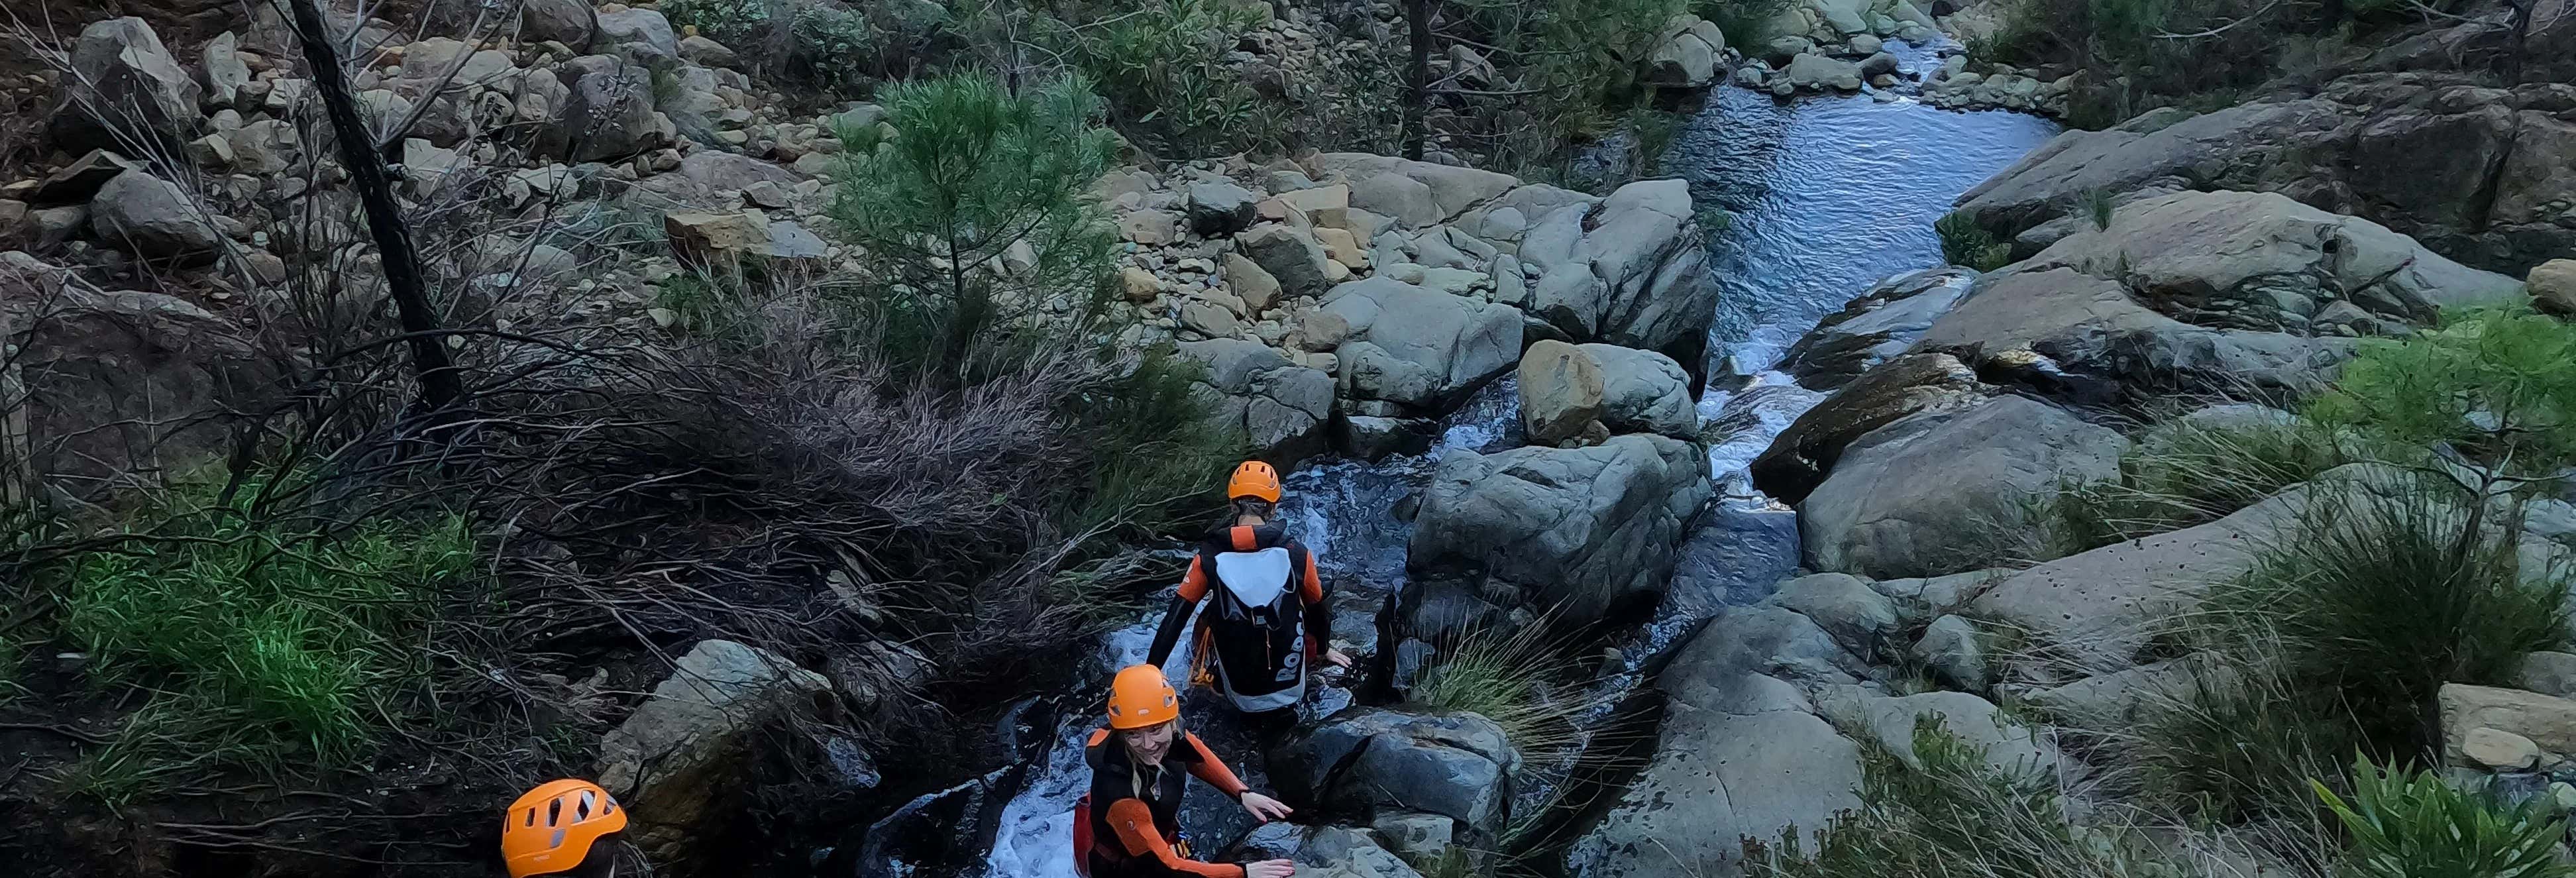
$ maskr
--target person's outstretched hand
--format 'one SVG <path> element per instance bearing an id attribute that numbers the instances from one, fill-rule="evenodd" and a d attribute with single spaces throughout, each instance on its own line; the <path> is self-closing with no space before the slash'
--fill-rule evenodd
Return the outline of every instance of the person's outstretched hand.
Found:
<path id="1" fill-rule="evenodd" d="M 1337 667 L 1348 668 L 1354 664 L 1352 658 L 1338 649 L 1328 649 L 1324 656 L 1326 662 Z"/>
<path id="2" fill-rule="evenodd" d="M 1246 791 L 1241 798 L 1241 804 L 1255 817 L 1265 822 L 1285 819 L 1293 813 L 1291 808 L 1273 798 L 1254 792 Z"/>
<path id="3" fill-rule="evenodd" d="M 1292 861 L 1285 859 L 1276 859 L 1245 864 L 1246 878 L 1289 878 L 1294 875 L 1296 870 Z"/>

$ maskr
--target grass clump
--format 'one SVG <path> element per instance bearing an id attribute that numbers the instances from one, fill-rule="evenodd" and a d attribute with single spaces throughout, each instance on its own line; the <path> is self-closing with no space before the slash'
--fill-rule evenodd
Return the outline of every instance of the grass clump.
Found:
<path id="1" fill-rule="evenodd" d="M 93 655 L 94 673 L 104 679 L 144 684 L 167 693 L 163 725 L 180 728 L 236 725 L 257 729 L 325 764 L 357 753 L 396 712 L 387 695 L 426 675 L 418 644 L 442 590 L 473 574 L 476 552 L 474 537 L 462 516 L 445 515 L 419 520 L 378 520 L 330 533 L 316 526 L 279 525 L 252 518 L 247 498 L 226 502 L 212 485 L 186 485 L 166 500 L 157 530 L 116 550 L 81 554 L 52 573 L 63 635 Z"/>
<path id="2" fill-rule="evenodd" d="M 2158 425 L 2122 454 L 2116 479 L 2064 486 L 2033 509 L 2031 529 L 2042 536 L 2051 558 L 2214 521 L 2362 457 L 2352 441 L 2310 421 L 2286 417 L 2209 420 L 2185 417 Z"/>
<path id="3" fill-rule="evenodd" d="M 1458 635 L 1427 670 L 1409 694 L 1414 704 L 1431 711 L 1473 712 L 1494 721 L 1524 754 L 1542 754 L 1581 745 L 1582 740 L 1577 721 L 1606 704 L 1606 696 L 1588 696 L 1560 684 L 1565 681 L 1582 679 L 1580 664 L 1544 624 L 1533 622 L 1510 628 L 1475 628 Z"/>
<path id="4" fill-rule="evenodd" d="M 1938 716 L 1924 716 L 1917 721 L 1912 742 L 1921 767 L 1910 768 L 1882 748 L 1866 747 L 1863 764 L 1862 807 L 1838 817 L 1816 833 L 1811 854 L 1793 826 L 1776 844 L 1746 839 L 1746 873 L 1757 878 L 1988 878 L 1992 876 L 2159 876 L 2175 874 L 2168 866 L 2131 856 L 2114 832 L 2072 824 L 2053 780 L 2030 773 L 1999 770 L 1989 764 L 1983 751 L 1949 733 Z"/>
<path id="5" fill-rule="evenodd" d="M 2010 263 L 2010 245 L 1997 239 L 1964 211 L 1953 211 L 1935 222 L 1935 231 L 1941 243 L 1945 261 L 1951 264 L 1987 271 L 1996 270 Z"/>
<path id="6" fill-rule="evenodd" d="M 2534 797 L 2518 806 L 2506 803 L 2489 789 L 2466 790 L 2445 781 L 2433 770 L 2409 772 L 2360 760 L 2353 769 L 2349 801 L 2314 779 L 2311 787 L 2352 838 L 2342 871 L 2353 878 L 2418 878 L 2422 876 L 2482 876 L 2486 878 L 2556 878 L 2576 873 L 2558 858 L 2557 847 L 2566 834 L 2566 821 L 2546 796 Z"/>

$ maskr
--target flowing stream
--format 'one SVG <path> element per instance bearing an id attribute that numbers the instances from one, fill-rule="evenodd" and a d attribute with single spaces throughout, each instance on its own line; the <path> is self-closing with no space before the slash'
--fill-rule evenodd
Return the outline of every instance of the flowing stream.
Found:
<path id="1" fill-rule="evenodd" d="M 2056 134 L 2053 122 L 2005 112 L 1958 113 L 1866 96 L 1808 98 L 1781 104 L 1765 94 L 1722 85 L 1662 159 L 1662 173 L 1687 178 L 1699 205 L 1723 208 L 1731 218 L 1708 243 L 1721 292 L 1702 416 L 1733 431 L 1708 453 L 1722 496 L 1685 544 L 1672 595 L 1651 622 L 1620 644 L 1630 673 L 1613 675 L 1614 685 L 1634 686 L 1641 664 L 1723 605 L 1757 600 L 1799 561 L 1794 514 L 1753 492 L 1743 468 L 1791 421 L 1822 397 L 1770 369 L 1804 332 L 1882 277 L 1943 262 L 1931 225 L 1963 192 Z M 1487 450 L 1518 445 L 1517 392 L 1508 378 L 1484 389 L 1450 421 L 1439 446 L 1424 455 L 1369 463 L 1327 457 L 1301 465 L 1289 478 L 1283 512 L 1336 582 L 1336 635 L 1374 638 L 1368 619 L 1404 581 L 1409 521 L 1399 510 L 1426 485 L 1441 455 L 1456 448 Z M 1079 745 L 1097 719 L 1080 702 L 1057 717 L 1024 724 L 1023 732 L 1053 735 L 1028 747 L 1041 755 L 995 823 L 986 878 L 1069 878 L 1071 808 L 1089 780 Z M 1110 634 L 1086 675 L 1103 681 L 1115 667 L 1143 660 L 1155 619 Z M 1194 803 L 1183 818 L 1204 851 L 1244 828 L 1230 803 Z M 1258 768 L 1258 754 L 1233 748 L 1193 722 L 1230 763 Z M 1926 71 L 1938 61 L 1930 52 L 1908 51 L 1901 59 L 1908 73 Z M 1327 692 L 1324 710 L 1348 703 L 1348 693 Z"/>

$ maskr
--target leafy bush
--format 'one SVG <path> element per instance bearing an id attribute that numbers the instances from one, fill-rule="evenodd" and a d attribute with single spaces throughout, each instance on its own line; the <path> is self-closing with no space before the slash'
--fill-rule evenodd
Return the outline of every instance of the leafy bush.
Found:
<path id="1" fill-rule="evenodd" d="M 2405 340 L 2371 339 L 2344 369 L 2331 391 L 2311 403 L 2306 416 L 2326 426 L 2347 429 L 2396 445 L 2443 448 L 2472 468 L 2500 477 L 2553 474 L 2576 460 L 2576 377 L 2565 365 L 2576 360 L 2576 326 L 2521 310 L 2485 310 L 2446 314 L 2440 328 Z"/>
<path id="2" fill-rule="evenodd" d="M 268 729 L 326 763 L 349 757 L 390 714 L 387 692 L 418 676 L 423 658 L 415 642 L 441 589 L 472 573 L 476 545 L 464 518 L 450 515 L 424 521 L 374 521 L 334 534 L 306 525 L 279 526 L 250 519 L 246 491 L 228 505 L 213 486 L 191 484 L 172 497 L 156 531 L 127 549 L 78 555 L 55 573 L 63 633 L 93 654 L 98 675 L 149 684 L 170 692 L 182 709 Z"/>
<path id="3" fill-rule="evenodd" d="M 665 0 L 657 6 L 676 25 L 692 25 L 731 48 L 764 79 L 773 78 L 817 88 L 832 96 L 847 97 L 878 80 L 903 71 L 917 46 L 946 21 L 945 9 L 926 0 L 901 0 L 856 6 L 833 0 Z"/>
<path id="4" fill-rule="evenodd" d="M 951 386 L 970 385 L 1021 358 L 1086 346 L 1104 314 L 1115 244 L 1105 214 L 1087 190 L 1110 166 L 1114 150 L 1112 135 L 1094 125 L 1101 106 L 1080 77 L 1066 78 L 1016 97 L 988 75 L 960 74 L 895 85 L 881 94 L 888 120 L 902 136 L 880 144 L 874 131 L 844 131 L 843 183 L 829 212 L 842 229 L 867 247 L 884 282 L 858 291 L 886 336 L 883 349 L 902 358 L 921 375 Z"/>
<path id="5" fill-rule="evenodd" d="M 1950 264 L 1974 268 L 1981 271 L 1992 271 L 2010 263 L 2010 244 L 1999 241 L 1964 211 L 1953 211 L 1935 222 L 1935 231 L 1941 242 L 1945 260 Z"/>
<path id="6" fill-rule="evenodd" d="M 1214 0 L 1156 0 L 1079 26 L 1061 27 L 1054 38 L 1110 101 L 1112 120 L 1142 147 L 1164 156 L 1193 157 L 1275 148 L 1282 134 L 1278 115 L 1224 60 L 1244 34 L 1262 23 L 1242 5 Z"/>
<path id="7" fill-rule="evenodd" d="M 2310 780 L 2311 788 L 2340 821 L 2352 840 L 2344 871 L 2355 878 L 2430 878 L 2434 876 L 2482 876 L 2486 878 L 2559 878 L 2576 872 L 2560 860 L 2556 849 L 2566 833 L 2566 823 L 2547 796 L 2534 797 L 2517 807 L 2501 801 L 2491 790 L 2466 791 L 2445 781 L 2435 770 L 2406 772 L 2362 759 L 2352 771 L 2352 797 L 2348 802 L 2321 782 Z"/>
<path id="8" fill-rule="evenodd" d="M 1650 56 L 1673 17 L 1688 8 L 1688 0 L 1453 0 L 1470 28 L 1495 50 L 1497 60 L 1517 61 L 1517 84 L 1532 94 L 1512 96 L 1481 114 L 1499 122 L 1491 136 L 1493 165 L 1521 171 L 1524 177 L 1563 176 L 1546 169 L 1562 167 L 1568 144 L 1609 135 L 1620 120 L 1619 109 L 1638 103 L 1645 95 L 1637 80 L 1642 60 Z M 1466 115 L 1480 115 L 1472 102 Z"/>
<path id="9" fill-rule="evenodd" d="M 1989 765 L 1982 751 L 1950 734 L 1936 714 L 1918 718 L 1912 743 L 1922 768 L 1912 769 L 1875 746 L 1865 754 L 1861 809 L 1837 817 L 1816 833 L 1811 856 L 1792 827 L 1775 845 L 1747 838 L 1746 874 L 1760 878 L 1990 878 L 1994 876 L 2143 876 L 2171 874 L 2161 864 L 2132 857 L 2113 831 L 2078 826 L 2068 821 L 2054 782 L 2032 774 L 2000 771 Z"/>

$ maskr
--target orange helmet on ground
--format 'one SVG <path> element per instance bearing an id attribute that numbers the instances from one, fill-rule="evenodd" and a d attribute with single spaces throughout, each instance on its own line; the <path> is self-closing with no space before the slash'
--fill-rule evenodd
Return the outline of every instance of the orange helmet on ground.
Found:
<path id="1" fill-rule="evenodd" d="M 1159 667 L 1149 664 L 1140 664 L 1121 669 L 1114 677 L 1107 707 L 1110 728 L 1122 730 L 1145 728 L 1178 719 L 1177 694 Z"/>
<path id="2" fill-rule="evenodd" d="M 581 866 L 597 841 L 627 828 L 627 812 L 602 788 L 586 780 L 566 779 L 549 782 L 521 795 L 506 811 L 501 845 L 505 863 L 512 878 L 520 878 L 564 872 Z"/>
<path id="3" fill-rule="evenodd" d="M 1231 500 L 1249 497 L 1276 504 L 1281 499 L 1283 492 L 1280 476 L 1272 466 L 1260 461 L 1246 461 L 1234 470 L 1227 487 L 1227 498 Z"/>

